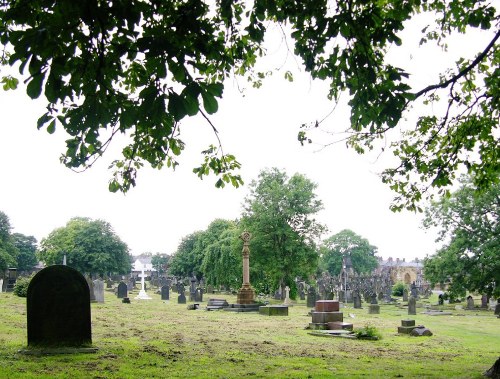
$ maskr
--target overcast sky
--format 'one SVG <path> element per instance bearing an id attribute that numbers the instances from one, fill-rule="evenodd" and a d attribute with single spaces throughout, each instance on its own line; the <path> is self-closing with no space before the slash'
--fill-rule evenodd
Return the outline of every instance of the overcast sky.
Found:
<path id="1" fill-rule="evenodd" d="M 0 125 L 0 210 L 8 215 L 15 232 L 36 236 L 39 241 L 56 228 L 64 226 L 70 218 L 78 216 L 107 220 L 134 255 L 145 252 L 174 253 L 181 239 L 194 231 L 204 229 L 216 218 L 234 219 L 240 216 L 243 199 L 248 193 L 248 187 L 218 189 L 214 188 L 215 176 L 200 181 L 191 171 L 202 160 L 201 151 L 216 140 L 208 124 L 200 116 L 182 122 L 181 131 L 187 146 L 180 158 L 180 167 L 174 172 L 168 168 L 159 171 L 146 168 L 140 171 L 137 186 L 125 195 L 109 193 L 107 188 L 111 173 L 108 168 L 110 162 L 119 157 L 121 140 L 117 141 L 101 160 L 88 172 L 74 173 L 59 163 L 60 154 L 64 151 L 66 137 L 60 127 L 53 136 L 36 128 L 36 121 L 44 112 L 44 101 L 32 101 L 20 90 L 6 92 L 0 91 L 1 120 Z M 433 253 L 436 249 L 435 232 L 426 232 L 420 228 L 421 216 L 409 212 L 393 213 L 388 209 L 394 194 L 379 179 L 378 174 L 391 160 L 391 154 L 359 156 L 340 143 L 321 150 L 317 144 L 302 148 L 296 139 L 300 124 L 320 119 L 330 113 L 335 104 L 326 99 L 326 84 L 311 82 L 307 74 L 299 72 L 290 56 L 283 67 L 294 71 L 295 82 L 289 83 L 283 79 L 283 70 L 266 80 L 263 87 L 257 90 L 249 88 L 242 94 L 239 87 L 247 86 L 244 80 L 228 82 L 217 114 L 211 119 L 219 131 L 225 152 L 234 154 L 243 166 L 241 173 L 246 183 L 256 178 L 261 169 L 275 167 L 286 171 L 290 176 L 297 172 L 305 175 L 318 185 L 316 193 L 325 205 L 318 217 L 330 229 L 325 238 L 344 229 L 351 229 L 377 247 L 379 256 L 411 259 Z M 476 35 L 469 39 L 460 38 L 446 55 L 437 49 L 418 49 L 418 34 L 408 34 L 406 48 L 391 51 L 392 58 L 415 69 L 413 78 L 418 91 L 425 84 L 436 83 L 438 70 L 457 54 L 466 50 L 467 43 L 482 43 L 480 36 Z M 341 103 L 323 124 L 327 129 L 338 131 L 347 129 L 348 109 Z M 280 67 L 285 61 L 285 54 L 277 39 L 269 44 L 269 68 Z M 406 126 L 411 125 L 419 109 L 408 115 Z M 326 134 L 320 136 L 321 143 L 332 141 Z M 399 128 L 388 138 L 396 138 Z"/>

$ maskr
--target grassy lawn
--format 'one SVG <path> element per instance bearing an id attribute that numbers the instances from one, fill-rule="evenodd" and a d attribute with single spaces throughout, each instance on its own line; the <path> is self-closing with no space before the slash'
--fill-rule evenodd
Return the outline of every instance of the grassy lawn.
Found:
<path id="1" fill-rule="evenodd" d="M 312 320 L 303 301 L 290 308 L 288 317 L 270 317 L 252 313 L 237 313 L 222 311 L 205 311 L 206 302 L 201 304 L 202 309 L 193 311 L 173 300 L 166 302 L 160 300 L 160 296 L 149 291 L 152 300 L 146 301 L 133 300 L 136 294 L 129 294 L 132 304 L 124 304 L 110 292 L 105 292 L 105 304 L 92 303 L 92 330 L 93 346 L 99 349 L 97 353 L 68 355 L 36 356 L 21 354 L 17 351 L 26 347 L 26 300 L 9 293 L 0 293 L 0 378 L 95 378 L 237 378 L 244 377 L 301 378 L 350 378 L 357 377 L 380 378 L 481 378 L 484 371 L 491 367 L 500 354 L 500 322 L 491 311 L 475 310 L 457 310 L 451 305 L 453 316 L 432 316 L 420 314 L 423 309 L 418 307 L 416 316 L 408 316 L 406 310 L 393 305 L 381 305 L 381 315 L 369 315 L 367 309 L 343 308 L 344 321 L 353 322 L 355 329 L 371 323 L 381 331 L 383 338 L 377 342 L 351 339 L 313 336 L 305 328 Z M 425 325 L 435 334 L 431 337 L 414 337 L 396 334 L 402 319 L 414 318 L 417 324 Z M 226 298 L 230 303 L 236 300 L 234 296 L 216 294 L 216 298 Z M 437 299 L 431 298 L 430 303 L 437 303 Z"/>

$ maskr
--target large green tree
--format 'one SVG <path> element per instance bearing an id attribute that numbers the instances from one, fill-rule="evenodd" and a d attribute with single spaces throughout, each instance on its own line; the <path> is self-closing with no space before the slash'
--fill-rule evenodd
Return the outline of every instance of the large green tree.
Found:
<path id="1" fill-rule="evenodd" d="M 498 181 L 499 159 L 498 127 L 500 88 L 498 11 L 490 0 L 387 0 L 383 1 L 275 0 L 218 0 L 210 3 L 200 0 L 114 0 L 92 1 L 19 0 L 0 2 L 0 64 L 16 66 L 30 98 L 46 97 L 48 111 L 39 118 L 38 127 L 53 133 L 56 127 L 63 127 L 70 135 L 62 161 L 70 168 L 88 168 L 104 152 L 115 135 L 123 132 L 130 141 L 114 164 L 115 172 L 109 186 L 111 191 L 126 190 L 135 184 L 138 169 L 147 163 L 154 167 L 175 166 L 185 144 L 180 135 L 179 122 L 186 117 L 199 114 L 206 119 L 217 110 L 227 77 L 243 74 L 258 87 L 265 74 L 254 69 L 256 62 L 266 53 L 263 47 L 267 31 L 277 24 L 311 78 L 330 82 L 329 98 L 335 101 L 346 91 L 351 109 L 349 145 L 361 152 L 373 148 L 375 141 L 397 126 L 417 104 L 429 104 L 429 110 L 419 113 L 418 121 L 395 145 L 393 151 L 401 164 L 384 172 L 382 180 L 400 195 L 392 209 L 417 209 L 417 203 L 430 186 L 446 189 L 462 166 L 473 174 L 476 186 L 484 188 Z M 421 44 L 436 44 L 444 48 L 450 36 L 476 29 L 489 36 L 489 43 L 464 53 L 454 66 L 444 69 L 438 80 L 414 87 L 407 68 L 394 66 L 386 57 L 388 51 L 395 52 L 402 43 L 401 33 L 417 14 L 429 14 L 429 25 L 422 30 Z M 240 167 L 234 156 L 223 153 L 213 124 L 208 120 L 207 125 L 214 130 L 217 143 L 204 150 L 205 161 L 194 171 L 201 177 L 212 171 L 219 175 L 217 187 L 229 182 L 238 187 L 242 182 L 234 170 Z M 2 79 L 5 89 L 15 89 L 19 79 L 7 72 Z M 448 104 L 443 114 L 435 114 L 433 104 L 441 98 Z M 308 141 L 307 130 L 300 130 L 300 142 Z M 285 78 L 292 79 L 291 72 L 285 72 Z"/>
<path id="2" fill-rule="evenodd" d="M 434 255 L 426 257 L 424 261 L 424 270 L 426 279 L 430 281 L 431 285 L 449 283 L 451 292 L 458 296 L 464 295 L 466 291 L 471 291 L 500 297 L 500 185 L 496 185 L 487 191 L 477 192 L 469 178 L 462 180 L 462 186 L 449 197 L 444 197 L 427 208 L 424 224 L 429 227 L 436 227 L 440 229 L 439 240 L 445 243 Z"/>
<path id="3" fill-rule="evenodd" d="M 378 248 L 370 244 L 368 240 L 358 235 L 352 231 L 346 229 L 330 237 L 323 242 L 320 266 L 333 275 L 339 275 L 342 269 L 343 259 L 349 257 L 354 271 L 358 273 L 371 273 L 377 267 L 378 262 L 375 256 Z"/>
<path id="4" fill-rule="evenodd" d="M 157 270 L 158 274 L 162 274 L 162 273 L 166 272 L 170 258 L 167 254 L 163 254 L 157 253 L 153 255 L 152 254 L 151 262 L 152 266 Z"/>
<path id="5" fill-rule="evenodd" d="M 105 221 L 79 217 L 71 219 L 64 227 L 56 229 L 40 242 L 39 257 L 46 265 L 62 264 L 64 255 L 67 259 L 67 265 L 74 268 L 83 273 L 106 274 L 110 273 L 125 274 L 130 272 L 131 264 L 128 247 L 116 234 L 109 223 Z"/>
<path id="6" fill-rule="evenodd" d="M 4 212 L 0 211 L 0 272 L 4 271 L 10 267 L 16 267 L 16 259 L 18 254 L 18 250 L 15 246 L 14 240 L 11 233 L 12 226 L 11 226 L 9 218 Z"/>
<path id="7" fill-rule="evenodd" d="M 203 231 L 197 231 L 183 237 L 177 249 L 173 255 L 170 261 L 169 273 L 176 276 L 185 277 L 191 277 L 193 274 L 200 279 L 203 275 L 201 267 L 203 260 L 203 250 L 200 245 L 200 240 L 203 234 Z"/>
<path id="8" fill-rule="evenodd" d="M 234 221 L 219 219 L 212 222 L 204 233 L 202 238 L 203 248 L 203 259 L 201 268 L 207 283 L 218 286 L 222 285 L 229 288 L 239 288 L 242 283 L 242 261 L 241 254 L 242 244 L 238 237 L 241 232 Z"/>
<path id="9" fill-rule="evenodd" d="M 251 232 L 253 236 L 250 242 L 250 265 L 253 277 L 252 284 L 262 281 L 271 281 L 267 284 L 276 288 L 277 285 L 293 287 L 295 278 L 300 277 L 306 278 L 317 270 L 318 256 L 316 243 L 326 228 L 313 217 L 322 209 L 322 202 L 318 200 L 314 191 L 317 185 L 301 174 L 294 174 L 291 178 L 277 168 L 267 170 L 263 170 L 259 175 L 258 180 L 254 180 L 250 185 L 250 194 L 246 197 L 243 216 L 241 221 L 242 227 Z"/>
<path id="10" fill-rule="evenodd" d="M 12 235 L 14 242 L 14 244 L 18 251 L 17 262 L 17 269 L 20 271 L 28 271 L 32 269 L 37 265 L 38 261 L 36 256 L 37 248 L 37 242 L 36 238 L 32 236 L 28 236 L 20 233 L 15 233 Z"/>

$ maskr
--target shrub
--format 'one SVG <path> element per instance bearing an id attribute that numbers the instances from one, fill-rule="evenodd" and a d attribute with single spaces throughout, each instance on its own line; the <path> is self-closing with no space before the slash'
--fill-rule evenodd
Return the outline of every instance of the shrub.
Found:
<path id="1" fill-rule="evenodd" d="M 358 339 L 359 339 L 379 340 L 383 338 L 380 332 L 375 326 L 368 324 L 365 327 L 355 330 L 355 334 Z"/>
<path id="2" fill-rule="evenodd" d="M 395 284 L 392 289 L 392 295 L 395 296 L 403 296 L 403 293 L 405 288 L 405 284 L 401 282 L 399 282 Z"/>
<path id="3" fill-rule="evenodd" d="M 29 284 L 33 276 L 34 275 L 31 275 L 27 277 L 21 277 L 17 278 L 13 291 L 14 294 L 20 297 L 27 297 L 27 292 Z"/>

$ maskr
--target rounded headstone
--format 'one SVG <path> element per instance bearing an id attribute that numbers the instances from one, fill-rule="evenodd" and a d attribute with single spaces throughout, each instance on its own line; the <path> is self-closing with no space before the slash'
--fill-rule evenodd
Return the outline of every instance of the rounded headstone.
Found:
<path id="1" fill-rule="evenodd" d="M 91 316 L 89 287 L 85 278 L 77 271 L 70 267 L 62 265 L 54 265 L 43 269 L 34 276 L 29 285 L 27 293 L 27 323 L 28 345 L 43 346 L 79 346 L 91 344 Z"/>

